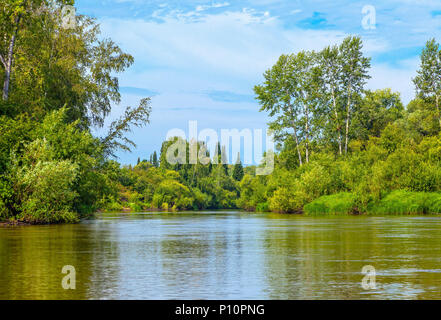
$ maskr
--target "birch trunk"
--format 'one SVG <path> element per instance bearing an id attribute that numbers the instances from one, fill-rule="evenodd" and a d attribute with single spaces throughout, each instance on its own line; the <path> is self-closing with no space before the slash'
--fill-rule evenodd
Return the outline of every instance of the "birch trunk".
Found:
<path id="1" fill-rule="evenodd" d="M 19 28 L 19 25 L 21 17 L 20 15 L 16 18 L 15 23 L 16 27 L 14 32 L 11 38 L 8 50 L 8 54 L 6 60 L 7 61 L 4 61 L 5 70 L 5 74 L 3 90 L 3 94 L 2 96 L 4 101 L 7 101 L 9 97 L 10 85 L 11 76 L 12 72 L 12 68 L 14 55 L 14 48 Z"/>
<path id="2" fill-rule="evenodd" d="M 439 97 L 437 94 L 435 98 L 436 102 L 436 106 L 438 114 L 439 121 L 440 127 L 441 129 L 441 114 L 439 104 Z"/>
<path id="3" fill-rule="evenodd" d="M 295 122 L 295 114 L 292 105 L 288 105 L 291 115 L 293 119 L 291 122 L 293 130 L 294 130 L 294 134 L 293 134 L 295 139 L 297 152 L 298 154 L 299 161 L 299 165 L 301 166 L 303 165 L 303 161 L 300 148 L 299 141 L 297 134 L 297 128 Z"/>
<path id="4" fill-rule="evenodd" d="M 338 113 L 337 108 L 335 95 L 335 91 L 333 87 L 332 88 L 332 96 L 334 111 L 335 119 L 337 127 L 338 138 L 339 154 L 342 155 L 342 144 L 341 127 L 339 122 L 338 124 Z"/>
<path id="5" fill-rule="evenodd" d="M 306 152 L 305 156 L 306 160 L 306 163 L 309 163 L 309 118 L 308 109 L 305 105 L 304 110 L 306 122 L 305 125 L 305 140 Z"/>
<path id="6" fill-rule="evenodd" d="M 297 152 L 298 152 L 299 162 L 300 166 L 304 165 L 303 164 L 301 152 L 299 144 L 299 142 L 297 134 L 297 130 L 296 126 L 293 121 L 294 138 L 295 137 Z"/>
<path id="7" fill-rule="evenodd" d="M 346 123 L 345 142 L 345 155 L 347 155 L 348 151 L 349 132 L 349 126 L 351 110 L 350 108 L 351 100 L 350 92 L 351 88 L 349 88 L 348 93 L 347 111 L 346 119 Z"/>

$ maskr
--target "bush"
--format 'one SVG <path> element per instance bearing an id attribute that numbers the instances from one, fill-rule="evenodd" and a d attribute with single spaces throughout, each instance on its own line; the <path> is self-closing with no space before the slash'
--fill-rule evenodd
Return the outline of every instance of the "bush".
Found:
<path id="1" fill-rule="evenodd" d="M 77 166 L 68 161 L 52 161 L 48 162 L 39 162 L 32 168 L 22 168 L 16 176 L 15 187 L 20 198 L 20 211 L 19 218 L 30 223 L 47 223 L 74 222 L 78 221 L 78 215 L 73 212 L 73 201 L 77 197 L 77 193 L 72 189 L 73 182 L 75 181 L 77 173 Z"/>
<path id="2" fill-rule="evenodd" d="M 334 215 L 349 214 L 354 213 L 355 205 L 355 196 L 350 193 L 339 193 L 333 195 L 323 196 L 304 206 L 304 211 L 306 215 Z"/>
<path id="3" fill-rule="evenodd" d="M 6 180 L 0 178 L 0 220 L 3 220 L 9 218 L 12 214 L 10 210 L 10 205 L 12 200 L 13 192 L 10 182 Z"/>
<path id="4" fill-rule="evenodd" d="M 118 202 L 114 200 L 110 200 L 112 201 L 107 202 L 105 206 L 102 208 L 106 211 L 113 212 L 120 212 L 122 211 L 124 207 Z"/>
<path id="5" fill-rule="evenodd" d="M 44 140 L 37 139 L 26 146 L 25 151 L 21 158 L 13 155 L 12 159 L 11 174 L 11 178 L 15 207 L 19 213 L 18 218 L 27 222 L 34 223 L 46 223 L 75 222 L 79 220 L 78 214 L 74 212 L 74 201 L 78 195 L 74 188 L 74 185 L 78 175 L 78 165 L 68 160 L 58 161 L 53 159 L 53 151 L 50 145 Z"/>
<path id="6" fill-rule="evenodd" d="M 368 214 L 376 215 L 383 214 L 381 215 L 394 214 L 441 214 L 441 193 L 411 192 L 402 190 L 398 190 L 391 193 L 377 203 L 373 203 L 368 210 Z"/>
<path id="7" fill-rule="evenodd" d="M 269 201 L 269 207 L 271 211 L 281 213 L 301 213 L 303 208 L 304 203 L 305 203 L 308 196 L 300 191 L 299 190 L 293 191 L 284 187 L 282 187 L 275 191 L 273 195 Z"/>
<path id="8" fill-rule="evenodd" d="M 128 205 L 132 212 L 140 212 L 144 211 L 143 207 L 140 203 L 136 203 L 132 202 L 128 204 Z"/>
<path id="9" fill-rule="evenodd" d="M 270 211 L 269 207 L 269 203 L 267 202 L 263 202 L 265 203 L 259 203 L 256 207 L 256 212 L 268 212 Z"/>
<path id="10" fill-rule="evenodd" d="M 152 205 L 156 208 L 166 210 L 176 205 L 176 208 L 180 210 L 187 209 L 191 209 L 193 205 L 193 201 L 189 188 L 174 180 L 167 179 L 160 183 L 153 196 Z"/>

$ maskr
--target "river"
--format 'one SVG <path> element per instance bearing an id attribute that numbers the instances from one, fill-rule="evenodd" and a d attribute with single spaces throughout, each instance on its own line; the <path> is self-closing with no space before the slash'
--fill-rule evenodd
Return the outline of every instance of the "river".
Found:
<path id="1" fill-rule="evenodd" d="M 441 217 L 417 216 L 370 217 L 364 216 L 330 217 L 307 217 L 295 215 L 253 214 L 235 211 L 209 211 L 201 212 L 127 214 L 106 214 L 76 225 L 0 227 L 0 299 L 441 299 Z M 63 290 L 62 280 L 66 275 L 61 272 L 64 265 L 75 267 L 76 290 Z M 370 288 L 363 288 L 362 280 L 365 276 L 361 269 L 368 264 L 375 268 L 375 289 L 373 279 L 369 278 Z"/>

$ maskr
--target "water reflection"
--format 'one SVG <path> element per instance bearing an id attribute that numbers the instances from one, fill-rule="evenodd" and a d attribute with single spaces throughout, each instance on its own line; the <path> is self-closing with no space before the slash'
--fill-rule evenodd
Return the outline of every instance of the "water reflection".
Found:
<path id="1" fill-rule="evenodd" d="M 76 225 L 0 228 L 0 299 L 389 299 L 393 298 L 416 299 L 441 299 L 441 217 L 308 217 L 228 212 L 206 212 L 202 213 L 110 215 Z M 377 289 L 369 291 L 362 290 L 362 267 L 369 264 L 377 269 Z M 74 265 L 77 272 L 77 290 L 64 290 L 61 286 L 63 265 Z"/>

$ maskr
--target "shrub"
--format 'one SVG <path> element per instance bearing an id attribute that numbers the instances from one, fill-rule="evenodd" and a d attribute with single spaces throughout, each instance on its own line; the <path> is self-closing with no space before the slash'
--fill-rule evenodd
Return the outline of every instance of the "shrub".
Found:
<path id="1" fill-rule="evenodd" d="M 302 212 L 303 206 L 308 196 L 299 190 L 294 191 L 283 187 L 275 191 L 272 198 L 270 198 L 269 202 L 269 206 L 270 210 L 274 212 L 285 213 L 298 213 Z"/>
<path id="2" fill-rule="evenodd" d="M 441 193 L 411 192 L 402 190 L 398 190 L 391 193 L 378 202 L 371 205 L 368 211 L 369 214 L 437 214 L 441 214 Z"/>
<path id="3" fill-rule="evenodd" d="M 52 161 L 48 162 L 38 162 L 35 167 L 29 168 L 24 167 L 17 173 L 15 184 L 16 191 L 20 198 L 20 213 L 19 218 L 30 223 L 49 223 L 72 222 L 78 221 L 78 215 L 73 212 L 73 202 L 77 195 L 72 186 L 76 178 L 77 172 L 77 166 L 68 161 Z"/>
<path id="4" fill-rule="evenodd" d="M 50 145 L 45 140 L 37 139 L 26 146 L 25 151 L 21 159 L 14 155 L 11 168 L 11 180 L 14 193 L 14 200 L 18 213 L 18 218 L 31 223 L 45 223 L 76 222 L 79 218 L 78 214 L 74 212 L 74 201 L 78 195 L 74 188 L 75 183 L 78 175 L 78 165 L 68 160 L 58 161 L 53 159 L 53 151 Z"/>
<path id="5" fill-rule="evenodd" d="M 269 203 L 267 202 L 263 202 L 265 203 L 259 203 L 256 207 L 256 212 L 268 212 L 270 211 L 269 207 Z"/>
<path id="6" fill-rule="evenodd" d="M 108 202 L 107 203 L 104 207 L 105 212 L 106 211 L 113 212 L 119 212 L 123 210 L 123 206 L 118 202 L 114 200 Z"/>
<path id="7" fill-rule="evenodd" d="M 13 194 L 13 191 L 10 182 L 6 180 L 0 178 L 0 220 L 9 218 L 11 215 L 10 206 Z"/>
<path id="8" fill-rule="evenodd" d="M 304 211 L 306 215 L 334 215 L 349 214 L 354 213 L 355 203 L 355 196 L 350 193 L 339 193 L 333 195 L 323 196 L 304 206 Z"/>

